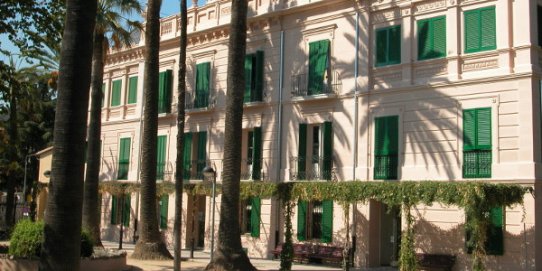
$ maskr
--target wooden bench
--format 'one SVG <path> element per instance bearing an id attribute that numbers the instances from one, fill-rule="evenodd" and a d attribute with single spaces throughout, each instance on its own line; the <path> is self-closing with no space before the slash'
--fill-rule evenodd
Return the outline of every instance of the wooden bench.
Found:
<path id="1" fill-rule="evenodd" d="M 342 264 L 343 256 L 343 249 L 345 248 L 334 246 L 325 246 L 299 243 L 295 243 L 293 246 L 293 260 L 301 263 L 306 262 L 332 263 L 340 265 Z M 279 259 L 283 248 L 283 244 L 279 244 L 275 249 L 271 251 L 275 259 Z"/>
<path id="2" fill-rule="evenodd" d="M 317 249 L 316 253 L 313 253 L 309 255 L 309 261 L 330 262 L 336 264 L 341 265 L 343 260 L 343 252 L 344 248 L 340 247 L 332 246 L 318 246 Z"/>
<path id="3" fill-rule="evenodd" d="M 438 254 L 425 254 L 421 253 L 416 255 L 418 265 L 421 270 L 434 271 L 451 271 L 455 263 L 456 259 L 456 255 Z"/>

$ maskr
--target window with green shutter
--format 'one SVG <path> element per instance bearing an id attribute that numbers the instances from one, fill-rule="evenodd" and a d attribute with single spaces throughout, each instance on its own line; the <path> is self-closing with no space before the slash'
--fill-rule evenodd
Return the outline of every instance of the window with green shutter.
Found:
<path id="1" fill-rule="evenodd" d="M 262 152 L 262 127 L 255 127 L 252 132 L 251 136 L 252 142 L 250 162 L 252 166 L 252 180 L 261 180 L 261 174 Z"/>
<path id="2" fill-rule="evenodd" d="M 326 74 L 329 74 L 329 70 L 330 66 L 329 61 L 329 54 L 330 40 L 322 40 L 318 41 L 309 43 L 309 61 L 308 84 L 308 95 L 314 95 L 318 94 L 327 93 L 327 81 Z"/>
<path id="3" fill-rule="evenodd" d="M 201 63 L 196 65 L 196 84 L 194 102 L 194 108 L 203 108 L 209 106 L 210 82 L 210 62 Z"/>
<path id="4" fill-rule="evenodd" d="M 130 223 L 131 201 L 131 195 L 126 195 L 123 197 L 112 195 L 111 198 L 111 210 L 110 223 L 113 225 L 117 225 L 121 220 L 124 226 L 128 227 Z"/>
<path id="5" fill-rule="evenodd" d="M 328 243 L 332 242 L 333 224 L 333 200 L 313 201 L 298 201 L 297 238 L 299 241 L 312 240 L 320 240 L 321 242 Z"/>
<path id="6" fill-rule="evenodd" d="M 166 151 L 167 137 L 166 135 L 162 135 L 157 137 L 157 176 L 157 180 L 163 180 L 164 178 L 164 174 L 166 163 Z"/>
<path id="7" fill-rule="evenodd" d="M 490 218 L 490 223 L 486 230 L 486 240 L 484 244 L 484 248 L 488 256 L 489 255 L 504 255 L 504 207 L 496 207 L 491 209 L 487 214 Z M 471 231 L 467 230 L 465 238 L 467 253 L 472 253 L 473 247 L 472 241 L 471 239 L 472 235 Z M 467 215 L 467 221 L 470 219 Z"/>
<path id="8" fill-rule="evenodd" d="M 245 103 L 258 101 L 262 101 L 263 84 L 264 60 L 264 55 L 263 51 L 258 51 L 253 54 L 249 54 L 245 56 L 245 84 L 244 101 Z"/>
<path id="9" fill-rule="evenodd" d="M 192 141 L 193 133 L 185 133 L 184 136 L 184 142 L 183 163 L 183 179 L 185 180 L 189 180 L 191 179 L 191 175 L 192 167 L 191 168 L 192 162 Z"/>
<path id="10" fill-rule="evenodd" d="M 116 80 L 112 82 L 111 100 L 110 105 L 113 106 L 119 106 L 121 101 L 121 94 L 122 80 Z"/>
<path id="11" fill-rule="evenodd" d="M 322 180 L 331 180 L 332 176 L 333 152 L 333 133 L 332 122 L 325 122 L 322 124 L 323 142 L 322 161 L 321 172 Z"/>
<path id="12" fill-rule="evenodd" d="M 298 202 L 297 215 L 297 239 L 300 241 L 305 241 L 307 236 L 306 237 L 307 230 L 306 232 L 307 218 L 307 214 L 308 202 L 306 201 L 299 200 Z"/>
<path id="13" fill-rule="evenodd" d="M 491 121 L 491 108 L 476 108 L 476 109 L 463 110 L 463 178 L 491 178 L 492 156 Z"/>
<path id="14" fill-rule="evenodd" d="M 130 77 L 129 80 L 128 97 L 127 104 L 133 104 L 137 102 L 137 93 L 138 77 L 136 76 L 132 77 Z"/>
<path id="15" fill-rule="evenodd" d="M 260 228 L 261 208 L 261 199 L 258 197 L 251 197 L 251 203 L 250 224 L 250 228 L 251 236 L 254 237 L 260 237 Z"/>
<path id="16" fill-rule="evenodd" d="M 112 194 L 111 199 L 111 207 L 110 220 L 110 224 L 114 225 L 118 224 L 118 217 L 117 202 L 118 200 L 116 196 Z"/>
<path id="17" fill-rule="evenodd" d="M 471 53 L 496 49 L 496 23 L 495 6 L 494 6 L 465 11 L 464 14 L 465 47 L 465 53 Z"/>
<path id="18" fill-rule="evenodd" d="M 123 206 L 124 204 L 122 218 L 123 224 L 125 227 L 129 227 L 130 222 L 131 204 L 131 197 L 129 194 L 124 196 L 124 199 Z"/>
<path id="19" fill-rule="evenodd" d="M 446 16 L 441 16 L 439 17 L 431 18 L 418 21 L 417 25 L 418 29 L 418 60 L 430 59 L 444 57 L 446 56 Z"/>
<path id="20" fill-rule="evenodd" d="M 384 117 L 379 117 L 375 118 L 375 143 L 374 150 L 375 154 L 374 159 L 374 179 L 388 180 L 397 179 L 398 163 L 398 155 L 399 133 L 398 116 L 388 116 Z"/>
<path id="21" fill-rule="evenodd" d="M 172 84 L 172 70 L 167 70 L 159 73 L 159 80 L 158 103 L 158 114 L 165 113 L 171 113 L 171 106 Z"/>
<path id="22" fill-rule="evenodd" d="M 128 176 L 130 157 L 130 147 L 131 139 L 129 138 L 121 138 L 119 144 L 118 165 L 118 174 L 117 179 L 120 180 L 126 180 Z"/>
<path id="23" fill-rule="evenodd" d="M 160 209 L 160 229 L 167 229 L 168 225 L 168 209 L 169 199 L 169 195 L 165 194 L 160 197 L 160 203 L 159 201 Z"/>
<path id="24" fill-rule="evenodd" d="M 199 179 L 203 179 L 203 177 L 202 172 L 205 167 L 207 164 L 206 152 L 207 148 L 206 149 L 207 143 L 207 132 L 205 131 L 201 131 L 197 133 L 197 162 L 196 167 L 198 178 Z"/>
<path id="25" fill-rule="evenodd" d="M 383 66 L 401 63 L 401 25 L 394 26 L 385 28 L 377 29 L 375 34 L 376 36 L 376 56 L 375 58 L 376 66 Z"/>
<path id="26" fill-rule="evenodd" d="M 332 241 L 333 225 L 333 201 L 331 200 L 326 200 L 322 201 L 322 219 L 321 228 L 322 226 L 321 233 L 322 231 L 321 241 L 325 243 L 331 243 Z"/>
<path id="27" fill-rule="evenodd" d="M 299 126 L 298 150 L 297 165 L 297 180 L 305 180 L 306 178 L 307 148 L 307 124 L 303 123 L 300 123 Z"/>

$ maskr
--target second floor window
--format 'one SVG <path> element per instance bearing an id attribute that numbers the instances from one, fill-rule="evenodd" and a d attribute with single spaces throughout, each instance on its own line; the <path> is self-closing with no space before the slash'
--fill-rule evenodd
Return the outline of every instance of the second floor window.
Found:
<path id="1" fill-rule="evenodd" d="M 375 118 L 375 124 L 374 169 L 374 179 L 389 180 L 397 179 L 398 177 L 397 171 L 398 167 L 398 153 L 399 133 L 398 116 L 388 116 L 384 117 L 379 117 Z"/>
<path id="2" fill-rule="evenodd" d="M 463 178 L 490 178 L 491 176 L 492 155 L 491 124 L 491 108 L 476 108 L 463 111 Z"/>
<path id="3" fill-rule="evenodd" d="M 128 93 L 127 104 L 133 104 L 137 102 L 137 95 L 138 81 L 138 77 L 136 76 L 128 78 L 130 79 L 129 80 L 128 86 L 129 85 L 128 89 Z"/>
<path id="4" fill-rule="evenodd" d="M 376 66 L 383 66 L 401 63 L 401 25 L 389 27 L 376 30 L 376 56 L 375 58 Z"/>
<path id="5" fill-rule="evenodd" d="M 166 154 L 167 136 L 163 135 L 164 136 L 158 136 L 157 139 L 157 168 L 156 179 L 159 180 L 163 180 L 164 178 L 164 174 L 166 166 Z"/>
<path id="6" fill-rule="evenodd" d="M 496 50 L 496 23 L 495 6 L 466 11 L 464 13 L 465 48 L 465 53 L 470 53 L 491 50 Z"/>
<path id="7" fill-rule="evenodd" d="M 313 95 L 325 93 L 328 93 L 330 84 L 329 80 L 330 78 L 330 58 L 329 54 L 330 42 L 329 40 L 322 40 L 318 41 L 309 43 L 309 60 L 308 83 L 308 95 Z"/>
<path id="8" fill-rule="evenodd" d="M 112 107 L 115 106 L 119 106 L 121 103 L 121 94 L 122 80 L 115 80 L 112 82 L 111 95 L 111 100 L 110 104 Z"/>
<path id="9" fill-rule="evenodd" d="M 159 73 L 159 81 L 158 104 L 158 113 L 170 113 L 171 109 L 172 83 L 172 70 L 167 70 Z"/>
<path id="10" fill-rule="evenodd" d="M 210 62 L 201 63 L 196 65 L 196 84 L 195 91 L 193 99 L 193 108 L 204 108 L 209 105 L 210 83 Z"/>
<path id="11" fill-rule="evenodd" d="M 263 86 L 264 60 L 264 55 L 263 51 L 258 51 L 253 54 L 249 54 L 245 56 L 245 85 L 244 101 L 245 103 L 249 102 L 262 101 Z"/>
<path id="12" fill-rule="evenodd" d="M 184 158 L 183 171 L 184 169 L 184 180 L 194 180 L 198 179 L 199 180 L 203 179 L 202 171 L 205 166 L 207 162 L 206 158 L 206 154 L 207 132 L 202 130 L 201 132 L 189 133 L 185 133 L 185 143 L 183 156 Z"/>
<path id="13" fill-rule="evenodd" d="M 441 17 L 431 18 L 418 21 L 417 25 L 418 29 L 418 60 L 422 60 L 435 58 L 446 57 L 446 17 L 442 15 Z"/>
<path id="14" fill-rule="evenodd" d="M 129 138 L 121 138 L 120 141 L 119 145 L 118 162 L 118 174 L 117 179 L 120 180 L 127 180 L 129 170 L 130 156 L 130 147 L 131 139 Z"/>
<path id="15" fill-rule="evenodd" d="M 308 125 L 303 123 L 299 124 L 299 141 L 297 161 L 297 165 L 296 180 L 331 180 L 332 176 L 333 154 L 333 148 L 332 144 L 333 138 L 332 122 L 323 122 L 325 123 Z"/>

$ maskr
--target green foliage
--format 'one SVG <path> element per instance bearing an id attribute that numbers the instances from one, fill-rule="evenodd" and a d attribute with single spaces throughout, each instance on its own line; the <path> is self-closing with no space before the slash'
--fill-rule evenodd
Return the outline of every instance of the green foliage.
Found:
<path id="1" fill-rule="evenodd" d="M 41 245 L 43 241 L 44 222 L 33 222 L 27 219 L 23 219 L 17 223 L 10 240 L 9 254 L 18 257 L 25 257 L 30 258 L 35 257 L 39 257 L 41 253 Z"/>
<path id="2" fill-rule="evenodd" d="M 90 257 L 93 253 L 94 241 L 92 237 L 92 235 L 89 230 L 85 229 L 83 229 L 81 233 L 81 257 Z"/>

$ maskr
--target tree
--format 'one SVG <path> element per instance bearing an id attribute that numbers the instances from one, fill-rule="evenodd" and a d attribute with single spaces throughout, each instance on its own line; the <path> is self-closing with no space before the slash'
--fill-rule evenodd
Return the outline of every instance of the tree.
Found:
<path id="1" fill-rule="evenodd" d="M 244 73 L 244 60 L 246 49 L 246 34 L 247 0 L 232 0 L 232 9 L 228 56 L 227 91 L 225 125 L 224 162 L 222 192 L 218 242 L 216 254 L 212 262 L 207 266 L 205 270 L 241 270 L 245 271 L 256 270 L 243 250 L 241 245 L 238 215 L 240 192 L 241 152 L 243 104 L 243 94 L 245 82 Z"/>
<path id="2" fill-rule="evenodd" d="M 186 78 L 186 61 L 187 39 L 187 4 L 186 0 L 180 0 L 180 44 L 179 65 L 178 78 L 177 127 L 177 145 L 175 185 L 175 204 L 174 231 L 174 271 L 181 271 L 181 245 L 182 206 L 184 174 L 184 141 L 185 113 Z"/>
<path id="3" fill-rule="evenodd" d="M 104 52 L 109 46 L 112 43 L 115 48 L 119 48 L 132 45 L 132 29 L 141 29 L 141 24 L 135 20 L 125 19 L 135 12 L 140 13 L 142 9 L 138 0 L 100 0 L 98 6 L 96 21 L 96 26 L 94 32 L 93 53 L 91 83 L 91 104 L 87 143 L 87 168 L 85 178 L 83 208 L 83 227 L 89 230 L 94 240 L 94 246 L 102 246 L 100 238 L 100 206 L 98 194 L 100 163 L 101 112 L 103 92 L 102 88 L 104 63 L 105 56 Z"/>
<path id="4" fill-rule="evenodd" d="M 90 82 L 92 51 L 92 43 L 87 42 L 92 39 L 95 21 L 97 5 L 97 1 L 75 0 L 66 0 L 67 8 L 61 53 L 58 87 L 58 96 L 54 132 L 52 167 L 49 189 L 49 195 L 46 207 L 44 235 L 44 240 L 41 251 L 40 270 L 79 270 L 80 260 L 81 227 L 84 166 L 84 149 L 80 147 L 85 143 L 88 102 Z"/>
<path id="5" fill-rule="evenodd" d="M 135 247 L 132 257 L 138 259 L 171 259 L 172 257 L 168 250 L 159 233 L 156 209 L 156 188 L 157 158 L 156 154 L 157 148 L 158 104 L 159 40 L 160 42 L 159 29 L 160 25 L 159 14 L 161 4 L 161 0 L 149 0 L 147 10 L 145 32 L 145 49 L 144 56 L 145 60 L 144 81 L 144 92 L 143 135 L 141 149 L 141 174 L 140 178 L 141 182 L 141 212 L 140 237 Z"/>

